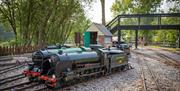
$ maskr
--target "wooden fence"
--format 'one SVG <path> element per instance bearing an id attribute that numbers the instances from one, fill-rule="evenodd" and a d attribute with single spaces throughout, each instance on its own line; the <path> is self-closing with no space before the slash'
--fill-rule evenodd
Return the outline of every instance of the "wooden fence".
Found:
<path id="1" fill-rule="evenodd" d="M 11 55 L 21 54 L 26 53 L 30 53 L 35 51 L 43 47 L 35 46 L 0 46 L 0 56 Z"/>

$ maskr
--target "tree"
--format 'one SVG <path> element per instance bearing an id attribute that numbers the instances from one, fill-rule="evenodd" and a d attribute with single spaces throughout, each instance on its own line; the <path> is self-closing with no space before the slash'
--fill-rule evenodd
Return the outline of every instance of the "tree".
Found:
<path id="1" fill-rule="evenodd" d="M 115 0 L 115 1 L 112 6 L 111 10 L 114 14 L 115 15 L 123 14 L 132 13 L 152 13 L 156 11 L 159 6 L 160 8 L 161 2 L 161 0 Z"/>
<path id="2" fill-rule="evenodd" d="M 91 0 L 80 1 L 78 0 L 3 0 L 0 4 L 0 19 L 3 20 L 2 23 L 7 26 L 10 26 L 12 31 L 15 33 L 16 37 L 16 41 L 18 44 L 25 45 L 36 44 L 41 45 L 60 42 L 58 43 L 64 43 L 70 35 L 73 30 L 77 27 L 81 27 L 82 26 L 77 26 L 87 21 L 88 21 L 85 16 L 83 8 L 84 3 L 90 4 Z M 17 42 L 20 41 L 20 43 Z"/>
<path id="3" fill-rule="evenodd" d="M 114 16 L 116 16 L 120 14 L 125 14 L 130 12 L 133 6 L 133 0 L 115 0 L 115 1 L 112 6 L 111 8 L 111 12 L 112 11 Z"/>
<path id="4" fill-rule="evenodd" d="M 105 25 L 106 25 L 105 16 L 105 0 L 100 0 L 101 2 L 102 14 L 102 24 Z"/>
<path id="5" fill-rule="evenodd" d="M 12 0 L 13 1 L 7 0 L 2 0 L 0 4 L 0 11 L 2 16 L 2 20 L 6 20 L 9 24 L 16 37 L 16 41 L 17 39 L 17 31 L 16 24 L 17 26 L 16 21 L 16 16 L 15 18 L 17 9 L 16 6 L 16 1 Z"/>

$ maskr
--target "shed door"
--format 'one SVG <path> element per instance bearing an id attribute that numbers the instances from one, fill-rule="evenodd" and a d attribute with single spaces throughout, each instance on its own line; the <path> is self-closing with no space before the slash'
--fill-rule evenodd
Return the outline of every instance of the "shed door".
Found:
<path id="1" fill-rule="evenodd" d="M 84 35 L 84 45 L 85 47 L 89 47 L 90 43 L 90 32 L 85 32 Z"/>
<path id="2" fill-rule="evenodd" d="M 97 32 L 90 32 L 90 44 L 97 44 Z"/>

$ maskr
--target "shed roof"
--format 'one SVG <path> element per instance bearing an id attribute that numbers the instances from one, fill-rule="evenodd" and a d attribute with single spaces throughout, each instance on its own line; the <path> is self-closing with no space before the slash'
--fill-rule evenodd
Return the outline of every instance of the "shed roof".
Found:
<path id="1" fill-rule="evenodd" d="M 105 35 L 108 36 L 112 36 L 112 32 L 111 34 L 110 30 L 107 29 L 104 25 L 96 23 L 91 24 L 93 25 L 94 24 L 98 29 L 99 30 Z"/>

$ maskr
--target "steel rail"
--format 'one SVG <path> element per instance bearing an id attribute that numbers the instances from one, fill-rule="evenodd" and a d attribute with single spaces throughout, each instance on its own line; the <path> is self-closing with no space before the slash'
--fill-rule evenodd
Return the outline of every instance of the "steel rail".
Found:
<path id="1" fill-rule="evenodd" d="M 8 77 L 1 79 L 0 78 L 0 82 L 4 80 L 10 79 L 16 77 L 22 76 L 24 74 L 19 74 L 17 75 L 16 75 Z"/>
<path id="2" fill-rule="evenodd" d="M 4 79 L 1 79 L 0 84 L 4 84 L 7 83 L 18 80 L 26 77 L 22 75 L 18 75 L 16 76 L 7 78 L 3 80 Z"/>
<path id="3" fill-rule="evenodd" d="M 11 71 L 21 68 L 25 66 L 25 64 L 23 64 L 12 68 L 8 68 L 10 69 L 0 71 L 0 75 L 1 74 Z"/>
<path id="4" fill-rule="evenodd" d="M 140 67 L 141 75 L 142 82 L 144 91 L 147 91 L 147 88 L 145 80 L 146 80 L 145 77 L 144 73 L 143 68 L 139 61 L 141 60 L 138 60 L 138 63 Z M 140 59 L 139 55 L 138 58 L 139 59 Z"/>
<path id="5" fill-rule="evenodd" d="M 20 87 L 21 86 L 30 84 L 32 82 L 25 82 L 11 86 L 3 88 L 0 89 L 0 91 L 9 90 L 11 90 L 17 87 Z"/>
<path id="6" fill-rule="evenodd" d="M 143 61 L 147 67 L 149 71 L 149 72 L 154 82 L 155 82 L 155 84 L 158 90 L 158 91 L 161 91 L 159 84 L 158 83 L 155 75 L 154 75 L 154 72 L 149 68 L 149 66 L 146 61 L 148 61 L 148 60 L 144 59 L 144 57 L 143 57 Z M 145 62 L 144 60 L 146 60 Z"/>
<path id="7" fill-rule="evenodd" d="M 163 91 L 160 88 L 159 84 L 158 83 L 155 75 L 154 75 L 153 71 L 149 68 L 149 66 L 146 61 L 148 61 L 143 56 L 140 57 L 140 54 L 137 54 L 138 55 L 138 59 L 139 59 L 138 62 L 139 62 L 139 60 L 141 61 L 141 64 L 140 63 L 138 63 L 141 68 L 141 74 L 142 76 L 141 75 L 142 83 L 143 83 L 143 88 L 144 88 L 144 91 L 147 91 L 147 87 L 148 85 L 147 86 L 146 79 L 145 78 L 144 70 L 142 66 L 144 63 L 147 68 L 148 69 L 149 73 L 154 83 L 154 82 L 157 88 L 158 91 Z M 134 52 L 135 53 L 135 52 Z M 142 59 L 141 59 L 142 58 Z M 145 60 L 146 60 L 146 61 Z"/>

